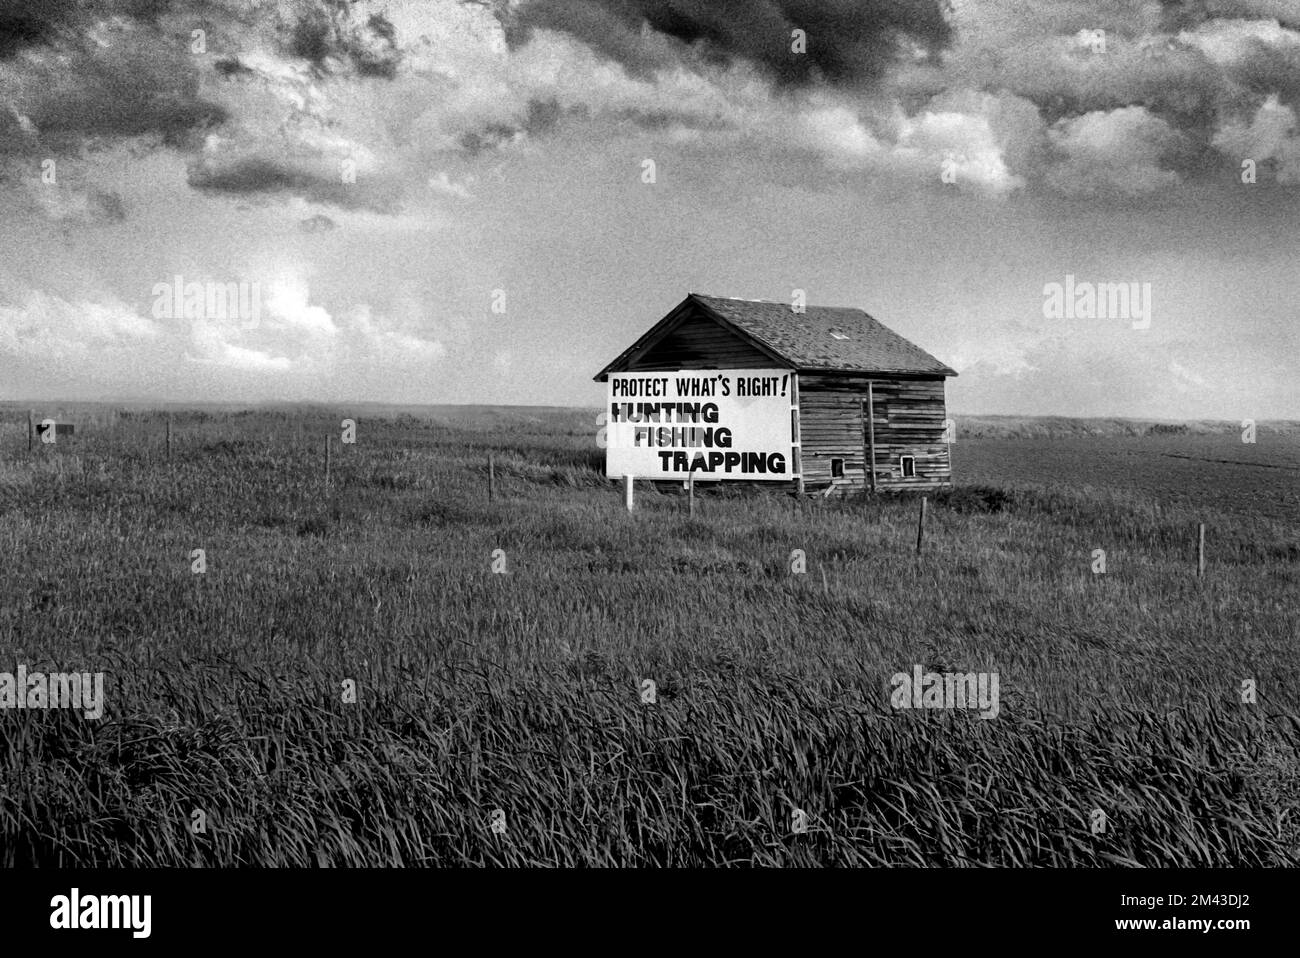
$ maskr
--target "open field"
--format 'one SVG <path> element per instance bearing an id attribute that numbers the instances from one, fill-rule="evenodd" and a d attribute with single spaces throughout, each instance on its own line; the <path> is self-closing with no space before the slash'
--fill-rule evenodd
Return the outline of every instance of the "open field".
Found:
<path id="1" fill-rule="evenodd" d="M 0 408 L 0 669 L 105 672 L 106 715 L 96 722 L 68 709 L 0 711 L 0 865 L 470 864 L 1225 865 L 1300 863 L 1300 585 L 1300 429 L 1261 423 L 1256 445 L 1242 445 L 1236 428 L 1036 437 L 1031 424 L 958 419 L 954 491 L 932 498 L 923 554 L 914 554 L 916 500 L 824 502 L 703 487 L 694 522 L 681 495 L 643 490 L 629 516 L 619 486 L 602 478 L 594 412 L 557 410 L 385 411 L 309 408 L 176 412 L 174 455 L 165 460 L 163 415 L 144 409 L 71 408 L 78 435 L 26 453 L 26 406 Z M 998 672 L 1000 714 L 890 709 L 889 677 L 913 669 Z M 1207 524 L 1208 575 L 1195 577 L 1196 523 Z M 358 419 L 356 445 L 338 445 L 341 418 Z M 322 480 L 325 435 L 334 436 L 330 491 Z M 487 454 L 496 455 L 497 500 L 487 502 Z M 191 573 L 191 550 L 206 550 L 207 572 Z M 1257 682 L 1258 702 L 1242 703 L 1241 681 Z M 1105 549 L 1107 573 L 1092 573 L 1092 550 Z M 807 573 L 791 573 L 794 549 L 806 552 Z M 657 684 L 654 704 L 641 701 L 643 680 Z M 792 829 L 794 810 L 807 812 L 807 832 Z"/>
<path id="2" fill-rule="evenodd" d="M 1192 423 L 1188 424 L 1136 423 L 1120 420 L 1010 420 L 1003 417 L 960 418 L 961 433 L 977 441 L 954 444 L 953 462 L 963 481 L 971 483 L 1061 485 L 1086 492 L 1096 489 L 1118 490 L 1161 507 L 1206 508 L 1228 517 L 1268 516 L 1294 525 L 1300 517 L 1300 423 L 1259 423 L 1253 444 L 1243 442 L 1239 424 Z"/>

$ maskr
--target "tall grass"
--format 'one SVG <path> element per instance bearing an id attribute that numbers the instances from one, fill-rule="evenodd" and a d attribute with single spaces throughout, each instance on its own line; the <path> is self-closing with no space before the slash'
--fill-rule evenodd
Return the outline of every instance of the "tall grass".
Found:
<path id="1" fill-rule="evenodd" d="M 915 502 L 895 498 L 824 503 L 702 486 L 697 521 L 687 519 L 681 495 L 644 489 L 628 516 L 578 413 L 474 423 L 360 419 L 357 446 L 335 447 L 331 492 L 322 491 L 321 437 L 349 412 L 177 413 L 174 458 L 164 460 L 161 417 L 138 411 L 28 457 L 23 413 L 0 426 L 0 668 L 106 672 L 107 713 L 96 722 L 66 710 L 0 712 L 0 863 L 7 865 L 801 865 L 1225 865 L 1298 863 L 1296 553 L 1293 523 L 1164 504 L 1124 491 L 1017 484 L 966 486 L 935 498 L 923 557 L 913 555 Z M 999 672 L 1000 715 L 890 710 L 888 677 L 917 663 L 928 669 Z M 1198 520 L 1212 526 L 1210 576 L 1192 576 L 1191 535 Z M 496 456 L 499 501 L 486 502 L 486 453 Z M 207 550 L 207 574 L 190 573 L 193 548 Z M 1094 548 L 1107 550 L 1107 574 L 1090 571 Z M 1242 679 L 1258 683 L 1257 704 L 1241 702 Z M 793 549 L 807 553 L 807 574 L 791 573 Z M 506 574 L 491 573 L 494 550 L 505 553 Z M 1094 835 L 1093 810 L 1106 812 L 1106 830 Z M 641 701 L 645 679 L 655 682 L 655 703 Z M 504 834 L 489 827 L 495 809 L 505 813 Z M 795 809 L 808 814 L 807 831 L 792 828 Z"/>

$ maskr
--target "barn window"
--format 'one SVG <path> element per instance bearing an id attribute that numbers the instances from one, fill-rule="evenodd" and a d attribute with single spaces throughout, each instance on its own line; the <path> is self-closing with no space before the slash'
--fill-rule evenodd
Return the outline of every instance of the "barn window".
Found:
<path id="1" fill-rule="evenodd" d="M 915 477 L 915 456 L 905 455 L 900 458 L 901 474 L 903 478 L 910 478 Z"/>
<path id="2" fill-rule="evenodd" d="M 842 478 L 844 474 L 844 458 L 831 458 L 831 474 L 832 478 Z"/>

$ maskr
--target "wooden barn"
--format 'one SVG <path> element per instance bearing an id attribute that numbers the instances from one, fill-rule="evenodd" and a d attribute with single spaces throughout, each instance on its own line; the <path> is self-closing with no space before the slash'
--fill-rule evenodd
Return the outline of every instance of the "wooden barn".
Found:
<path id="1" fill-rule="evenodd" d="M 607 382 L 611 373 L 716 369 L 790 369 L 794 383 L 791 411 L 791 434 L 794 460 L 793 480 L 801 490 L 823 490 L 830 495 L 852 490 L 934 489 L 951 482 L 950 446 L 945 440 L 946 413 L 945 380 L 957 372 L 858 308 L 809 306 L 797 313 L 789 303 L 745 300 L 692 293 L 594 377 L 598 382 Z"/>

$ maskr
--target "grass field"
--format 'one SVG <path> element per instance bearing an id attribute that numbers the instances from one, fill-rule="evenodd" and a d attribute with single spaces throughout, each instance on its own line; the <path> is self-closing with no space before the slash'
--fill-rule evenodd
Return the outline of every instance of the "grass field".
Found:
<path id="1" fill-rule="evenodd" d="M 1300 676 L 1298 672 L 1300 428 L 1261 423 L 1256 445 L 1242 444 L 1236 426 L 1094 429 L 958 417 L 954 491 L 932 497 L 924 553 L 914 554 L 916 500 L 802 501 L 782 492 L 702 488 L 694 522 L 681 494 L 644 488 L 630 516 L 594 442 L 595 412 L 521 409 L 177 411 L 173 457 L 165 460 L 163 415 L 144 409 L 77 408 L 78 435 L 26 452 L 26 407 L 0 407 L 0 669 L 105 672 L 106 715 L 95 721 L 69 709 L 0 711 L 0 865 L 1292 865 L 1300 863 Z M 999 716 L 890 708 L 889 676 L 913 669 L 997 672 L 1002 693 Z M 1207 524 L 1208 574 L 1195 576 L 1196 525 Z M 338 445 L 341 418 L 358 419 L 356 445 Z M 333 435 L 331 489 L 323 489 L 323 442 Z M 496 456 L 497 499 L 487 502 L 487 454 Z M 206 573 L 191 572 L 191 550 L 206 550 Z M 1092 572 L 1094 549 L 1106 550 L 1106 574 Z M 806 553 L 807 572 L 792 573 L 791 551 Z M 1243 703 L 1242 680 L 1255 680 L 1258 700 Z"/>

